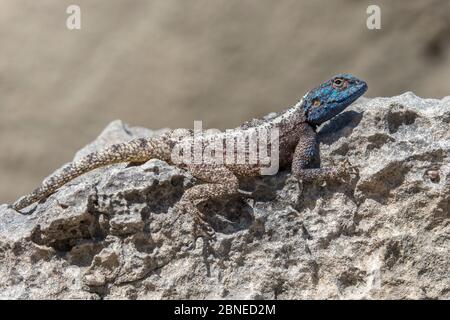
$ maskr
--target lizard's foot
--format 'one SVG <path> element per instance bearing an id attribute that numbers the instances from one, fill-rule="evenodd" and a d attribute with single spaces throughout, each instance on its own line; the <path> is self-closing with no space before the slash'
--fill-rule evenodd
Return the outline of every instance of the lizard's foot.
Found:
<path id="1" fill-rule="evenodd" d="M 210 224 L 207 220 L 206 215 L 202 211 L 198 209 L 198 205 L 200 205 L 206 199 L 200 200 L 202 199 L 198 199 L 191 202 L 187 205 L 187 209 L 188 213 L 192 215 L 194 220 L 193 233 L 195 238 L 201 237 L 212 240 L 216 238 L 214 229 L 212 228 Z"/>
<path id="2" fill-rule="evenodd" d="M 216 239 L 216 235 L 214 230 L 209 223 L 205 220 L 205 216 L 199 211 L 197 210 L 199 214 L 194 214 L 194 218 L 193 233 L 195 238 L 202 237 L 206 238 L 207 239 L 214 240 Z"/>
<path id="3" fill-rule="evenodd" d="M 357 167 L 352 165 L 347 158 L 344 161 L 340 162 L 337 166 L 337 177 L 344 180 L 345 181 L 354 176 L 356 176 L 360 173 Z"/>
<path id="4" fill-rule="evenodd" d="M 207 221 L 205 215 L 199 210 L 195 204 L 189 201 L 185 201 L 184 202 L 182 198 L 174 207 L 175 211 L 183 214 L 187 213 L 191 215 L 194 221 L 192 231 L 195 239 L 199 237 L 203 237 L 209 239 L 214 239 L 216 238 L 214 229 L 211 226 Z"/>

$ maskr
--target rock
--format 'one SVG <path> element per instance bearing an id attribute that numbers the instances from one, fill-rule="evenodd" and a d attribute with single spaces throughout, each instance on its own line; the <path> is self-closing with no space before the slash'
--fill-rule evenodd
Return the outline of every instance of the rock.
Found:
<path id="1" fill-rule="evenodd" d="M 450 299 L 449 265 L 450 147 L 450 96 L 441 100 L 419 98 L 410 93 L 390 98 L 363 99 L 319 129 L 324 167 L 348 159 L 360 172 L 349 181 L 320 184 L 298 184 L 286 170 L 277 175 L 241 180 L 242 195 L 207 203 L 211 224 L 217 232 L 217 241 L 208 243 L 199 238 L 194 244 L 191 234 L 192 217 L 179 214 L 172 209 L 185 190 L 197 182 L 191 175 L 160 160 L 152 160 L 140 165 L 119 164 L 93 171 L 74 180 L 22 216 L 4 205 L 0 206 L 0 298 L 42 299 L 47 298 L 106 299 L 120 298 L 135 299 L 211 298 L 227 299 Z M 159 133 L 141 128 L 129 128 L 116 120 L 91 144 L 77 153 L 78 157 L 109 144 Z"/>

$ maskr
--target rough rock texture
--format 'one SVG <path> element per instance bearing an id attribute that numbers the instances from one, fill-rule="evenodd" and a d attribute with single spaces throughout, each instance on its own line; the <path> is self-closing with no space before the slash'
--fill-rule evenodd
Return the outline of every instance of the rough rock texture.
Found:
<path id="1" fill-rule="evenodd" d="M 76 179 L 30 211 L 28 215 L 21 215 L 2 205 L 0 211 L 0 297 L 5 298 L 111 298 L 148 299 L 171 298 L 318 299 L 365 298 L 450 299 L 449 267 L 450 141 L 450 97 L 439 100 L 417 98 L 410 92 L 394 98 L 363 99 L 320 129 L 323 163 L 327 165 L 347 159 L 360 170 L 350 183 L 300 184 L 291 179 L 289 171 L 273 176 L 241 181 L 241 187 L 247 194 L 205 204 L 218 237 L 217 242 L 209 243 L 199 239 L 194 246 L 190 232 L 192 221 L 190 216 L 176 214 L 172 209 L 184 190 L 197 182 L 190 175 L 159 160 L 153 160 L 141 165 L 120 164 L 97 170 Z M 128 128 L 118 120 L 109 125 L 96 141 L 79 152 L 76 157 L 108 144 L 157 133 L 141 128 Z"/>

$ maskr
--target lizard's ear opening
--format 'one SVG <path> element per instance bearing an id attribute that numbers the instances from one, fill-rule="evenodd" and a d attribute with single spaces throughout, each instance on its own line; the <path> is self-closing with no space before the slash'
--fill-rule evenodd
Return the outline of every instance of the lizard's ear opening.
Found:
<path id="1" fill-rule="evenodd" d="M 309 92 L 304 96 L 303 101 L 303 107 L 306 119 L 310 124 L 316 124 L 317 118 L 323 112 L 321 111 L 326 105 L 326 95 L 320 94 L 319 90 L 315 89 Z"/>
<path id="2" fill-rule="evenodd" d="M 312 101 L 312 106 L 310 107 L 315 108 L 316 108 L 320 106 L 321 104 L 321 102 L 319 98 L 314 98 Z"/>

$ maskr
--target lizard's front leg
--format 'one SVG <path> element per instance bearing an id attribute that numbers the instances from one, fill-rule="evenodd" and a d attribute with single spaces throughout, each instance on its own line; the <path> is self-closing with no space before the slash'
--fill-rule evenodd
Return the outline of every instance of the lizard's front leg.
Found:
<path id="1" fill-rule="evenodd" d="M 295 177 L 304 181 L 327 180 L 332 180 L 346 174 L 346 168 L 342 166 L 338 168 L 320 168 L 320 151 L 316 133 L 312 127 L 308 124 L 303 124 L 300 129 L 301 133 L 300 137 L 294 152 L 292 163 L 292 172 Z"/>
<path id="2" fill-rule="evenodd" d="M 194 219 L 194 234 L 196 238 L 200 230 L 200 234 L 210 238 L 214 236 L 214 231 L 206 221 L 204 214 L 196 207 L 201 203 L 212 198 L 220 198 L 224 196 L 234 194 L 238 192 L 238 180 L 234 173 L 224 166 L 218 166 L 202 164 L 200 165 L 191 165 L 187 168 L 191 173 L 191 174 L 206 183 L 194 186 L 185 192 L 177 205 L 177 207 L 189 214 L 193 215 Z"/>

